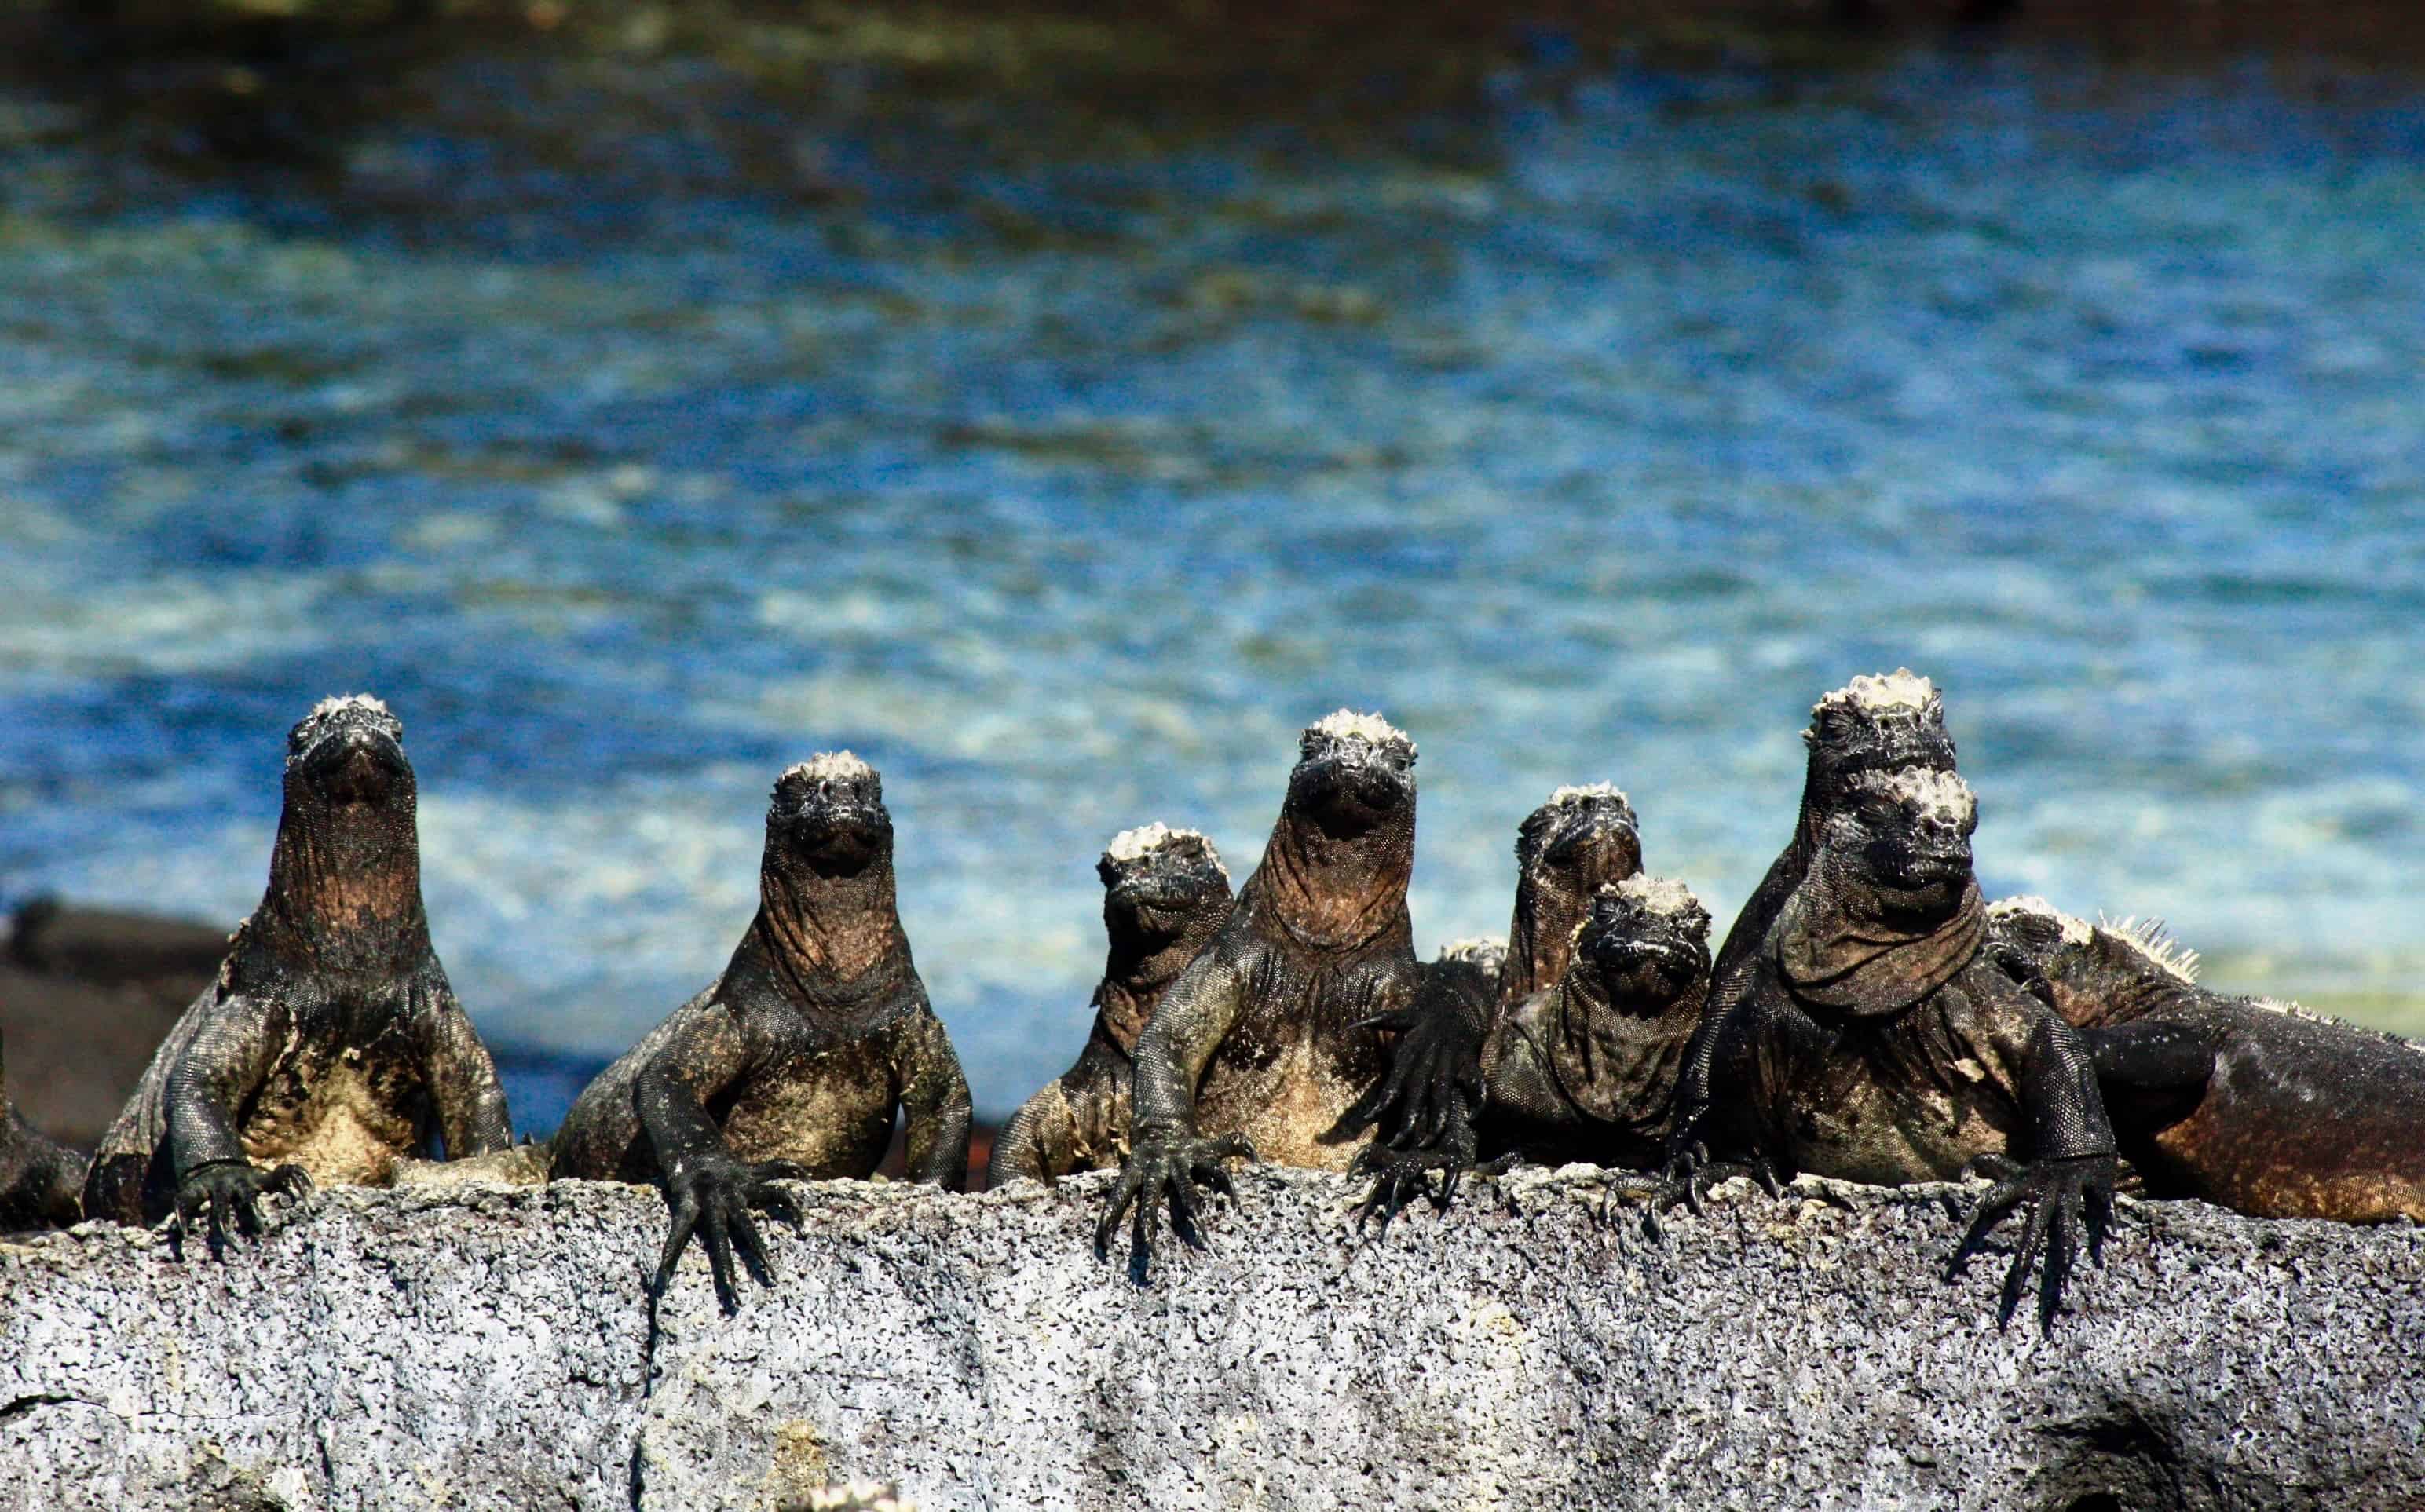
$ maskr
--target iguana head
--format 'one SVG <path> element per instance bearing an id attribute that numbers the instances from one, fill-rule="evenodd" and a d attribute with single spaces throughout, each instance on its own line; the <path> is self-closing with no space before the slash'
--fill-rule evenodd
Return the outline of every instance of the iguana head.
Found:
<path id="1" fill-rule="evenodd" d="M 874 863 L 891 858 L 893 828 L 883 800 L 881 776 L 875 770 L 848 751 L 826 752 L 784 771 L 775 786 L 767 817 L 767 864 L 827 878 L 855 877 Z"/>
<path id="2" fill-rule="evenodd" d="M 1416 747 L 1410 738 L 1375 714 L 1358 714 L 1344 708 L 1301 732 L 1300 758 L 1290 776 L 1288 806 L 1334 839 L 1357 838 L 1406 817 L 1414 807 Z"/>
<path id="3" fill-rule="evenodd" d="M 1511 1001 L 1550 985 L 1564 973 L 1577 930 L 1599 888 L 1640 872 L 1643 854 L 1636 818 L 1624 793 L 1609 783 L 1561 787 L 1520 823 L 1516 847 L 1518 871 L 1509 968 L 1501 985 Z"/>
<path id="4" fill-rule="evenodd" d="M 1822 830 L 1822 858 L 1813 870 L 1839 889 L 1858 890 L 1872 900 L 1862 912 L 1902 925 L 1923 928 L 1963 907 L 1972 882 L 1971 836 L 1978 821 L 1975 797 L 1966 782 L 1950 772 L 1923 769 L 1857 774 L 1848 786 L 1846 801 L 1826 814 Z"/>
<path id="5" fill-rule="evenodd" d="M 1589 914 L 1576 938 L 1576 967 L 1594 972 L 1612 1004 L 1658 1006 L 1669 1003 L 1707 980 L 1711 963 L 1709 943 L 1710 917 L 1687 886 L 1672 880 L 1637 875 L 1598 888 Z"/>
<path id="6" fill-rule="evenodd" d="M 2041 897 L 2021 897 L 2000 900 L 1987 907 L 1987 932 L 1998 963 L 2019 979 L 2033 974 L 2052 991 L 2056 1011 L 2071 1023 L 2093 1026 L 2125 1021 L 2195 984 L 2196 954 L 2180 947 L 2155 922 L 2092 923 L 2059 911 Z"/>
<path id="7" fill-rule="evenodd" d="M 1955 746 L 1945 725 L 1942 695 L 1931 681 L 1903 668 L 1886 675 L 1855 676 L 1850 683 L 1823 696 L 1814 707 L 1804 738 L 1808 750 L 1807 791 L 1822 795 L 1840 794 L 1851 779 L 1862 773 L 1912 770 L 1954 771 Z"/>
<path id="8" fill-rule="evenodd" d="M 416 802 L 415 776 L 402 747 L 403 724 L 381 702 L 366 693 L 324 699 L 289 731 L 284 773 L 284 793 L 289 805 L 299 802 L 329 814 L 380 810 L 411 815 Z"/>
<path id="9" fill-rule="evenodd" d="M 1637 818 L 1625 794 L 1610 783 L 1561 787 L 1520 823 L 1516 848 L 1521 886 L 1523 882 L 1550 882 L 1578 898 L 1590 898 L 1604 884 L 1636 874 L 1642 867 Z"/>
<path id="10" fill-rule="evenodd" d="M 1212 841 L 1199 832 L 1154 823 L 1117 834 L 1100 855 L 1097 869 L 1105 889 L 1104 921 L 1115 939 L 1132 938 L 1143 944 L 1180 937 L 1207 913 L 1226 913 L 1230 901 L 1229 879 Z"/>

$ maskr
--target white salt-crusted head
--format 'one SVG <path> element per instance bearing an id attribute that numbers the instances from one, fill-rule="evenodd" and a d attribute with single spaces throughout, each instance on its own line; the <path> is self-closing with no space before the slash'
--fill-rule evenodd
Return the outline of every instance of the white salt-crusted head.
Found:
<path id="1" fill-rule="evenodd" d="M 1990 921 L 2015 915 L 2031 915 L 2046 919 L 2059 926 L 2061 942 L 2068 946 L 2084 946 L 2090 942 L 2094 929 L 2087 921 L 2062 912 L 2041 896 L 2026 895 L 1996 900 L 1988 905 L 1987 912 Z"/>
<path id="2" fill-rule="evenodd" d="M 2098 928 L 2130 947 L 2152 964 L 2184 984 L 2194 984 L 2199 962 L 2198 952 L 2185 947 L 2168 933 L 2161 919 L 2141 920 L 2132 915 L 2114 920 L 2100 916 Z"/>
<path id="3" fill-rule="evenodd" d="M 1411 739 L 1377 713 L 1360 713 L 1343 707 L 1314 724 L 1304 732 L 1303 743 L 1310 744 L 1317 739 L 1333 741 L 1359 740 L 1378 749 L 1393 745 L 1403 748 L 1411 757 L 1416 748 Z"/>
<path id="4" fill-rule="evenodd" d="M 1457 939 L 1441 946 L 1437 959 L 1443 963 L 1471 963 L 1494 970 L 1503 966 L 1508 948 L 1506 939 L 1495 936 L 1475 936 Z"/>
<path id="5" fill-rule="evenodd" d="M 354 693 L 327 697 L 318 702 L 306 716 L 307 720 L 317 720 L 349 712 L 394 718 L 391 709 L 379 699 L 368 693 Z"/>
<path id="6" fill-rule="evenodd" d="M 1672 879 L 1638 874 L 1605 886 L 1602 891 L 1632 903 L 1645 912 L 1663 915 L 1681 915 L 1696 912 L 1705 913 L 1696 898 L 1686 884 Z"/>
<path id="7" fill-rule="evenodd" d="M 404 724 L 381 700 L 363 692 L 322 698 L 289 732 L 288 753 L 290 760 L 312 749 L 329 730 L 340 725 L 366 724 L 380 729 L 392 739 L 401 743 Z"/>
<path id="8" fill-rule="evenodd" d="M 1612 799 L 1619 805 L 1630 810 L 1628 795 L 1612 783 L 1603 781 L 1586 785 L 1564 785 L 1555 789 L 1548 800 L 1548 806 L 1556 807 Z"/>
<path id="9" fill-rule="evenodd" d="M 875 775 L 875 769 L 847 749 L 818 754 L 809 760 L 795 764 L 782 772 L 779 780 L 813 782 L 856 780 Z"/>
<path id="10" fill-rule="evenodd" d="M 1861 778 L 1861 788 L 1891 798 L 1919 819 L 1966 828 L 1976 822 L 1976 801 L 1974 791 L 1955 773 L 1927 769 L 1908 769 L 1889 773 L 1870 773 Z"/>
<path id="11" fill-rule="evenodd" d="M 1941 708 L 1941 695 L 1928 677 L 1915 675 L 1906 666 L 1887 674 L 1856 676 L 1846 685 L 1824 694 L 1812 708 L 1814 719 L 1832 707 L 1846 708 L 1872 716 L 1903 709 L 1923 714 Z"/>
<path id="12" fill-rule="evenodd" d="M 1170 827 L 1159 820 L 1126 830 L 1115 836 L 1102 853 L 1101 862 L 1116 865 L 1138 861 L 1167 847 L 1182 845 L 1197 850 L 1226 882 L 1229 875 L 1214 844 L 1209 836 L 1196 830 Z"/>

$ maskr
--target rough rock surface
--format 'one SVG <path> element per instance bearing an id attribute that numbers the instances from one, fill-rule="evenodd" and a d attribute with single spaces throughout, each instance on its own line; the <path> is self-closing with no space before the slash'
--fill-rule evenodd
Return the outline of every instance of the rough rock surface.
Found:
<path id="1" fill-rule="evenodd" d="M 1933 1187 L 1887 1192 L 1803 1183 L 1780 1203 L 1736 1183 L 1657 1243 L 1594 1220 L 1601 1185 L 1582 1168 L 1485 1186 L 1446 1223 L 1420 1211 L 1374 1247 L 1353 1242 L 1345 1179 L 1269 1170 L 1242 1173 L 1243 1212 L 1214 1206 L 1210 1253 L 1167 1249 L 1148 1290 L 1086 1248 L 1107 1175 L 966 1197 L 866 1183 L 804 1185 L 807 1233 L 770 1231 L 780 1282 L 721 1315 L 697 1252 L 652 1319 L 641 1289 L 666 1219 L 654 1192 L 603 1184 L 316 1195 L 252 1248 L 179 1262 L 160 1236 L 91 1225 L 0 1248 L 0 1507 L 752 1507 L 777 1505 L 841 1475 L 893 1479 L 928 1508 L 1817 1505 L 2033 1507 L 2417 1506 L 2425 1481 L 2425 1231 L 2244 1220 L 2198 1204 L 2125 1204 L 2128 1223 L 2049 1340 L 2022 1323 L 1998 1332 L 1993 1262 L 1949 1284 L 1939 1274 L 1956 1231 Z"/>

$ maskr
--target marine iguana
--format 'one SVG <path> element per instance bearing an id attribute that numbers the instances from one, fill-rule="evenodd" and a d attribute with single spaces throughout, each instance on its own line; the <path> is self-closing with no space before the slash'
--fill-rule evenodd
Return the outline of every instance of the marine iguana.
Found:
<path id="1" fill-rule="evenodd" d="M 1232 902 L 1229 877 L 1211 840 L 1195 830 L 1173 830 L 1159 822 L 1123 832 L 1104 850 L 1096 867 L 1105 889 L 1103 919 L 1111 946 L 1102 977 L 1093 995 L 1094 1023 L 1085 1045 L 1072 1068 L 1034 1095 L 1009 1122 L 992 1152 L 988 1186 L 1021 1176 L 1049 1180 L 1075 1171 L 1105 1168 L 1116 1162 L 1129 1145 L 1132 1054 L 1139 1035 L 1173 979 L 1197 955 L 1228 915 Z"/>
<path id="2" fill-rule="evenodd" d="M 1166 1199 L 1175 1233 L 1199 1246 L 1194 1186 L 1200 1183 L 1235 1197 L 1222 1161 L 1240 1156 L 1337 1170 L 1352 1163 L 1363 1139 L 1340 1126 L 1341 1117 L 1383 1069 L 1379 1036 L 1366 1023 L 1411 1000 L 1419 980 L 1405 896 L 1412 867 L 1417 796 L 1412 740 L 1379 717 L 1341 709 L 1304 730 L 1283 805 L 1262 857 L 1212 941 L 1179 976 L 1136 1042 L 1132 1144 L 1095 1237 L 1098 1255 L 1105 1254 L 1121 1216 L 1134 1208 L 1131 1269 L 1141 1281 L 1148 1268 L 1154 1215 Z"/>
<path id="3" fill-rule="evenodd" d="M 1807 752 L 1806 781 L 1794 835 L 1738 915 L 1713 963 L 1709 1001 L 1684 1069 L 1666 1169 L 1685 1199 L 1697 1206 L 1696 1175 L 1702 1129 L 1710 1095 L 1710 1058 L 1721 1025 L 1742 1008 L 1768 932 L 1808 871 L 1826 819 L 1852 801 L 1855 788 L 1866 774 L 1915 771 L 1954 772 L 1957 751 L 1944 722 L 1942 696 L 1930 679 L 1900 667 L 1890 675 L 1856 676 L 1818 699 L 1803 737 Z"/>
<path id="4" fill-rule="evenodd" d="M 0 1233 L 72 1225 L 80 1217 L 80 1195 L 88 1164 L 82 1155 L 41 1134 L 24 1120 L 6 1094 L 5 1051 L 0 1049 Z"/>
<path id="5" fill-rule="evenodd" d="M 2179 950 L 2156 929 L 2087 923 L 2032 897 L 2003 900 L 1988 907 L 1988 936 L 2007 947 L 2006 971 L 2040 989 L 2089 1045 L 2123 1155 L 2140 1171 L 2151 1197 L 2196 1197 L 2256 1217 L 2376 1222 L 2402 1217 L 2425 1222 L 2425 1043 L 2349 1024 L 2281 1001 L 2220 995 L 2196 985 L 2194 953 Z"/>
<path id="6" fill-rule="evenodd" d="M 2040 1264 L 2038 1319 L 2050 1326 L 2084 1225 L 2094 1259 L 2110 1219 L 2116 1143 L 2079 1031 L 2008 979 L 1983 948 L 1987 922 L 1970 862 L 1976 799 L 1957 775 L 1918 770 L 1856 775 L 1822 818 L 1807 870 L 1771 926 L 1736 1011 L 1711 1036 L 1710 1065 L 1718 1095 L 1708 1115 L 1709 1147 L 1782 1175 L 1797 1171 L 1886 1185 L 1956 1178 L 1975 1167 L 2006 1173 L 1981 1203 L 1951 1263 L 1953 1275 L 2000 1218 L 2026 1202 L 2032 1210 L 2004 1282 L 2000 1318 L 2009 1322 L 2032 1266 Z"/>
<path id="7" fill-rule="evenodd" d="M 733 1308 L 732 1250 L 736 1247 L 763 1284 L 774 1278 L 750 1209 L 763 1209 L 797 1226 L 799 1210 L 775 1179 L 865 1178 L 876 1170 L 891 1140 L 896 1108 L 906 1117 L 909 1177 L 957 1190 L 965 1185 L 972 1106 L 959 1062 L 917 974 L 896 908 L 892 828 L 877 771 L 847 751 L 823 754 L 780 773 L 767 813 L 758 912 L 720 977 L 602 1072 L 576 1099 L 554 1142 L 554 1176 L 663 1183 L 673 1215 L 654 1282 L 662 1292 L 693 1232 L 701 1235 L 720 1300 Z"/>
<path id="8" fill-rule="evenodd" d="M 430 941 L 420 884 L 415 773 L 402 748 L 402 723 L 374 697 L 356 695 L 322 701 L 288 734 L 282 809 L 263 901 L 235 931 L 217 978 L 172 1029 L 93 1157 L 84 1195 L 86 1216 L 138 1225 L 175 1213 L 180 1229 L 203 1217 L 216 1252 L 229 1219 L 245 1234 L 258 1233 L 257 1202 L 265 1191 L 296 1196 L 313 1184 L 385 1184 L 402 1160 L 442 1145 L 449 1159 L 486 1154 L 511 1145 L 506 1102 L 490 1055 L 452 991 Z"/>
<path id="9" fill-rule="evenodd" d="M 1389 1048 L 1389 1071 L 1341 1120 L 1348 1130 L 1381 1125 L 1385 1134 L 1363 1151 L 1356 1170 L 1376 1177 L 1360 1215 L 1383 1218 L 1383 1233 L 1408 1197 L 1427 1188 L 1433 1171 L 1443 1177 L 1435 1203 L 1444 1209 L 1478 1154 L 1476 1121 L 1484 1100 L 1484 1048 L 1501 1018 L 1517 1004 L 1561 979 L 1598 888 L 1641 872 L 1639 820 L 1623 792 L 1604 783 L 1562 787 L 1520 823 L 1516 844 L 1518 876 L 1509 939 L 1487 980 L 1480 979 L 1454 946 L 1426 971 L 1424 985 L 1412 1004 L 1374 1022 L 1399 1035 Z"/>
<path id="10" fill-rule="evenodd" d="M 1598 889 L 1587 921 L 1576 931 L 1575 953 L 1556 981 L 1515 1005 L 1494 1031 L 1484 1056 L 1487 1096 L 1481 1133 L 1484 1153 L 1509 1151 L 1543 1164 L 1580 1160 L 1606 1166 L 1654 1170 L 1662 1158 L 1685 1050 L 1699 1022 L 1710 980 L 1709 914 L 1682 883 L 1638 874 Z"/>

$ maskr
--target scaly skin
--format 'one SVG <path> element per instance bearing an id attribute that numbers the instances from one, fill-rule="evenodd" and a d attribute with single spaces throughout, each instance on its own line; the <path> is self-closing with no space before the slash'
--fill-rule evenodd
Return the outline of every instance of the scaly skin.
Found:
<path id="1" fill-rule="evenodd" d="M 1100 859 L 1097 870 L 1105 888 L 1103 918 L 1110 944 L 1104 973 L 1092 997 L 1095 1016 L 1088 1041 L 1071 1069 L 1034 1095 L 1009 1122 L 992 1150 L 988 1186 L 1025 1176 L 1042 1180 L 1117 1165 L 1129 1149 L 1133 1051 L 1139 1036 L 1173 980 L 1211 940 L 1233 904 L 1228 876 L 1211 841 L 1198 833 L 1155 825 L 1119 835 Z"/>
<path id="2" fill-rule="evenodd" d="M 1375 1027 L 1395 1031 L 1387 1076 L 1352 1108 L 1341 1126 L 1357 1130 L 1377 1126 L 1387 1148 L 1410 1156 L 1400 1178 L 1438 1166 L 1440 1155 L 1470 1147 L 1484 1095 L 1482 1065 L 1494 1028 L 1515 1006 L 1560 980 L 1598 889 L 1641 873 L 1641 846 L 1636 817 L 1622 791 L 1606 783 L 1561 788 L 1522 821 L 1515 846 L 1519 876 L 1503 965 L 1486 981 L 1473 980 L 1470 963 L 1438 963 L 1425 969 L 1430 980 L 1412 1005 L 1376 1022 Z M 1384 1151 L 1372 1151 L 1363 1168 L 1383 1172 L 1394 1164 Z"/>
<path id="3" fill-rule="evenodd" d="M 1216 935 L 1174 983 L 1136 1042 L 1132 1146 L 1097 1235 L 1098 1253 L 1106 1252 L 1122 1214 L 1135 1209 L 1130 1265 L 1139 1281 L 1147 1274 L 1156 1214 L 1166 1200 L 1180 1237 L 1196 1244 L 1196 1186 L 1229 1191 L 1224 1160 L 1259 1154 L 1287 1164 L 1342 1170 L 1354 1161 L 1363 1139 L 1340 1127 L 1341 1117 L 1382 1070 L 1379 1038 L 1365 1022 L 1408 1003 L 1419 982 L 1405 894 L 1412 865 L 1416 799 L 1413 742 L 1377 719 L 1341 711 L 1305 731 L 1283 806 L 1263 857 Z"/>
<path id="4" fill-rule="evenodd" d="M 1986 919 L 1970 869 L 1974 803 L 1960 778 L 1935 772 L 1858 778 L 1823 822 L 1807 872 L 1772 925 L 1739 1008 L 1716 1034 L 1710 1060 L 1717 1095 L 1706 1125 L 1710 1150 L 1742 1158 L 1776 1178 L 1799 1171 L 1881 1185 L 1957 1178 L 1975 1167 L 2010 1174 L 1982 1203 L 1953 1260 L 1954 1270 L 2002 1215 L 2028 1202 L 2032 1211 L 2004 1283 L 2002 1316 L 2009 1320 L 2033 1265 L 2041 1265 L 2038 1314 L 2043 1328 L 2056 1313 L 2082 1225 L 2094 1255 L 2109 1218 L 2116 1147 L 2080 1032 L 2011 981 L 1983 948 Z"/>
<path id="5" fill-rule="evenodd" d="M 1407 1200 L 1428 1191 L 1431 1172 L 1443 1178 L 1433 1202 L 1445 1211 L 1467 1170 L 1501 1171 L 1519 1160 L 1653 1169 L 1661 1160 L 1672 1124 L 1674 1096 L 1688 1044 L 1700 1019 L 1709 983 L 1708 914 L 1681 884 L 1638 875 L 1598 888 L 1559 978 L 1509 1009 L 1495 1025 L 1482 1057 L 1485 1095 L 1476 1142 L 1451 1138 L 1368 1161 L 1377 1179 L 1363 1206 L 1364 1217 L 1380 1216 L 1383 1231 Z M 1635 1184 L 1633 1196 L 1660 1196 L 1662 1183 Z"/>
<path id="6" fill-rule="evenodd" d="M 2376 1222 L 2403 1218 L 2425 1222 L 2425 1043 L 2348 1024 L 2288 1004 L 2214 993 L 2195 985 L 2192 959 L 2147 931 L 2087 924 L 2032 898 L 2002 901 L 1989 908 L 1989 938 L 2004 947 L 2004 969 L 2044 994 L 2088 1042 L 2122 1154 L 2141 1173 L 2150 1197 L 2195 1197 L 2256 1217 Z"/>
<path id="7" fill-rule="evenodd" d="M 283 806 L 264 900 L 236 931 L 217 979 L 174 1027 L 93 1158 L 83 1199 L 87 1216 L 139 1225 L 176 1213 L 180 1229 L 205 1217 L 215 1252 L 230 1221 L 247 1234 L 259 1231 L 258 1200 L 265 1191 L 297 1195 L 314 1183 L 385 1185 L 404 1159 L 442 1150 L 449 1160 L 495 1153 L 511 1145 L 505 1098 L 489 1054 L 456 998 L 431 946 L 420 886 L 414 772 L 401 747 L 402 724 L 375 700 L 361 696 L 325 701 L 289 733 Z"/>
<path id="8" fill-rule="evenodd" d="M 1846 806 L 1864 774 L 1914 771 L 1955 772 L 1956 751 L 1944 722 L 1942 698 L 1930 680 L 1902 668 L 1889 675 L 1857 677 L 1818 700 L 1803 736 L 1808 754 L 1804 792 L 1793 838 L 1739 913 L 1713 963 L 1710 998 L 1679 1087 L 1678 1113 L 1669 1150 L 1670 1165 L 1679 1176 L 1691 1165 L 1690 1151 L 1701 1138 L 1711 1098 L 1711 1058 L 1719 1033 L 1748 998 L 1757 963 L 1769 931 L 1807 873 L 1826 820 Z"/>
<path id="9" fill-rule="evenodd" d="M 776 784 L 766 821 L 759 911 L 721 977 L 602 1072 L 576 1100 L 554 1143 L 553 1176 L 662 1183 L 674 1214 L 655 1281 L 663 1291 L 691 1233 L 701 1234 L 720 1300 L 734 1308 L 733 1249 L 767 1285 L 774 1275 L 750 1210 L 764 1209 L 797 1224 L 798 1209 L 775 1178 L 867 1178 L 889 1148 L 896 1107 L 906 1119 L 909 1177 L 957 1190 L 965 1185 L 971 1116 L 969 1092 L 957 1059 L 915 970 L 894 902 L 893 833 L 877 772 L 845 752 L 789 769 Z"/>
<path id="10" fill-rule="evenodd" d="M 0 1233 L 71 1226 L 80 1218 L 80 1196 L 88 1165 L 84 1156 L 40 1133 L 20 1115 L 6 1095 L 5 1058 L 0 1058 Z"/>

